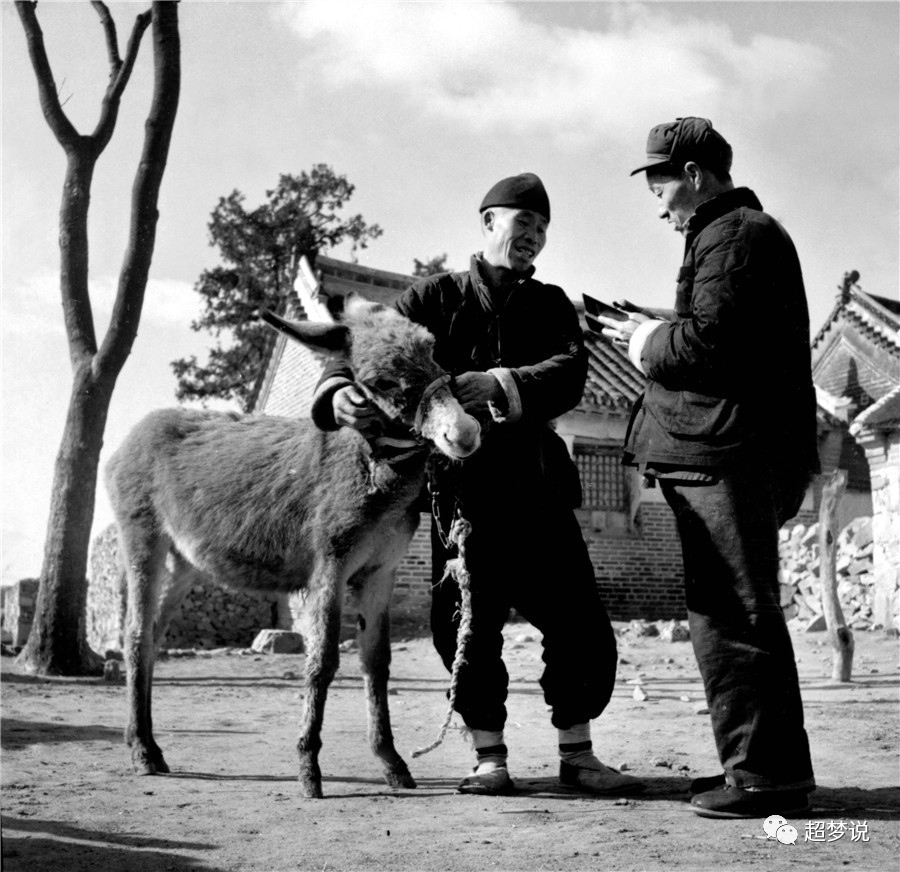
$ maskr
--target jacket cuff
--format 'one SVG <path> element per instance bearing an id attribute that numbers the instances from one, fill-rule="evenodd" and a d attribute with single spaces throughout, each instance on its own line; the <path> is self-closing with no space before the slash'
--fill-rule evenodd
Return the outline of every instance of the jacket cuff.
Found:
<path id="1" fill-rule="evenodd" d="M 495 377 L 499 382 L 506 396 L 508 409 L 505 414 L 493 403 L 488 404 L 492 418 L 499 423 L 513 423 L 521 418 L 523 413 L 521 399 L 517 383 L 509 368 L 488 368 L 487 373 Z"/>
<path id="2" fill-rule="evenodd" d="M 312 420 L 320 430 L 331 431 L 339 429 L 339 425 L 335 424 L 333 408 L 333 397 L 337 390 L 345 386 L 352 385 L 354 381 L 342 376 L 334 376 L 320 383 L 315 391 L 312 402 L 311 411 Z"/>
<path id="3" fill-rule="evenodd" d="M 658 327 L 662 326 L 667 322 L 660 320 L 648 320 L 640 323 L 634 333 L 633 333 L 629 342 L 628 354 L 631 361 L 642 373 L 647 374 L 641 361 L 644 344 L 649 337 Z"/>

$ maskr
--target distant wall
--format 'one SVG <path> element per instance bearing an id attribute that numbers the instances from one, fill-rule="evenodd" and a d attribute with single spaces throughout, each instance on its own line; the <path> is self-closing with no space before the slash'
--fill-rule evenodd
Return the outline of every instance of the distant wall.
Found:
<path id="1" fill-rule="evenodd" d="M 209 582 L 194 585 L 171 622 L 163 644 L 168 648 L 190 648 L 249 647 L 259 630 L 277 627 L 288 628 L 290 624 L 280 597 L 275 595 L 235 590 Z M 89 644 L 95 651 L 122 650 L 125 625 L 125 593 L 121 586 L 118 564 L 118 548 L 115 525 L 110 525 L 94 541 L 91 554 L 86 630 Z"/>
<path id="2" fill-rule="evenodd" d="M 23 579 L 15 584 L 2 587 L 2 633 L 4 642 L 14 647 L 21 647 L 25 645 L 32 625 L 39 583 L 37 579 Z"/>

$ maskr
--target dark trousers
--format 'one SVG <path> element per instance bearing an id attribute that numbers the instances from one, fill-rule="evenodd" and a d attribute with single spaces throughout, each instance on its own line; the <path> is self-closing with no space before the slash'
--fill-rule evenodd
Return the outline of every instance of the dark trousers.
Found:
<path id="1" fill-rule="evenodd" d="M 675 514 L 683 552 L 686 597 L 692 642 L 704 685 L 718 753 L 728 780 L 739 787 L 782 788 L 813 788 L 814 782 L 793 648 L 780 603 L 778 575 L 778 528 L 782 520 L 781 504 L 796 504 L 795 495 L 782 496 L 763 467 L 726 472 L 715 485 L 659 480 L 664 494 Z"/>
<path id="2" fill-rule="evenodd" d="M 617 655 L 614 633 L 597 591 L 593 569 L 577 520 L 570 509 L 545 503 L 541 507 L 517 505 L 493 506 L 486 505 L 465 514 L 473 530 L 466 542 L 466 564 L 472 580 L 472 633 L 465 650 L 465 662 L 460 671 L 455 707 L 469 728 L 496 731 L 505 727 L 508 674 L 502 658 L 503 628 L 512 608 L 543 633 L 543 672 L 540 682 L 554 727 L 564 729 L 597 717 L 608 704 L 614 687 Z M 432 595 L 431 625 L 435 647 L 449 671 L 455 655 L 460 605 L 460 589 L 451 578 L 439 583 L 448 555 L 432 527 L 432 537 L 435 584 Z"/>

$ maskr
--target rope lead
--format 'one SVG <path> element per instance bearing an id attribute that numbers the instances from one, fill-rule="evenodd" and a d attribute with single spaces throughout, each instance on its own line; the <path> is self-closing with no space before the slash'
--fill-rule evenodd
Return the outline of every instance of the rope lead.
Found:
<path id="1" fill-rule="evenodd" d="M 442 742 L 449 728 L 455 708 L 455 703 L 460 669 L 465 661 L 464 653 L 467 642 L 472 633 L 472 611 L 470 575 L 466 567 L 465 554 L 465 541 L 472 531 L 471 524 L 458 512 L 451 525 L 447 538 L 450 544 L 456 545 L 458 556 L 447 561 L 441 583 L 451 576 L 457 583 L 461 593 L 460 620 L 457 634 L 456 651 L 451 670 L 451 678 L 448 696 L 448 710 L 438 736 L 429 746 L 415 750 L 412 754 L 413 759 L 436 749 Z"/>

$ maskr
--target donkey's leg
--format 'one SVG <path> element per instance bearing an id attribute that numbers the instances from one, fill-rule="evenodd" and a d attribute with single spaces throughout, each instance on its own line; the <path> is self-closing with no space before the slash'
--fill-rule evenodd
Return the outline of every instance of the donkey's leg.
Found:
<path id="1" fill-rule="evenodd" d="M 152 629 L 152 646 L 153 654 L 149 664 L 147 680 L 148 692 L 146 703 L 146 720 L 150 735 L 150 745 L 154 759 L 158 759 L 161 764 L 160 773 L 170 771 L 153 736 L 152 727 L 152 687 L 157 657 L 169 626 L 181 603 L 195 582 L 203 579 L 203 575 L 171 548 L 168 553 L 168 561 L 164 555 L 158 571 L 160 579 L 159 592 Z"/>
<path id="2" fill-rule="evenodd" d="M 306 649 L 305 679 L 306 683 L 304 708 L 301 717 L 297 747 L 299 758 L 299 780 L 303 795 L 312 798 L 322 798 L 321 774 L 317 758 L 322 745 L 321 734 L 328 688 L 337 670 L 339 659 L 339 641 L 341 610 L 344 587 L 338 568 L 332 564 L 319 569 L 311 579 L 309 589 L 301 593 L 302 603 L 300 621 Z"/>
<path id="3" fill-rule="evenodd" d="M 153 630 L 159 599 L 166 545 L 155 532 L 141 529 L 124 529 L 120 526 L 120 542 L 128 576 L 128 601 L 125 640 L 125 655 L 129 719 L 124 738 L 131 749 L 134 771 L 140 775 L 167 773 L 169 769 L 152 733 L 151 703 L 153 666 L 156 653 Z"/>
<path id="4" fill-rule="evenodd" d="M 358 639 L 361 667 L 365 682 L 368 711 L 368 737 L 373 753 L 383 761 L 385 781 L 392 787 L 416 788 L 416 784 L 405 762 L 395 749 L 390 720 L 388 697 L 389 668 L 391 659 L 389 606 L 398 564 L 405 552 L 409 537 L 404 535 L 401 541 L 392 542 L 377 557 L 381 562 L 360 571 L 350 584 L 356 593 L 355 600 L 358 611 Z"/>

